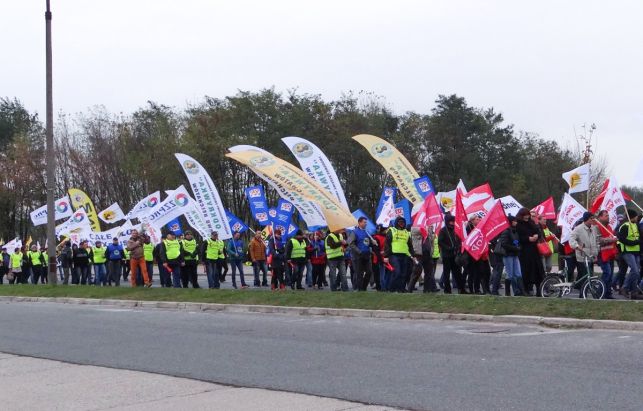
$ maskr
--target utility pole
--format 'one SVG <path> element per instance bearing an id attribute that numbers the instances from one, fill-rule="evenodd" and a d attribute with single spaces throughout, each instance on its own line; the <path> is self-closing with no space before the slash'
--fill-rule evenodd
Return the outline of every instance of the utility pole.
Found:
<path id="1" fill-rule="evenodd" d="M 51 28 L 52 14 L 50 8 L 50 0 L 46 0 L 46 11 L 45 15 L 46 25 L 46 179 L 47 201 L 47 218 L 48 270 L 48 284 L 57 284 L 56 257 L 55 218 L 54 196 L 55 182 L 55 157 L 53 133 L 53 107 L 52 84 L 52 49 Z"/>

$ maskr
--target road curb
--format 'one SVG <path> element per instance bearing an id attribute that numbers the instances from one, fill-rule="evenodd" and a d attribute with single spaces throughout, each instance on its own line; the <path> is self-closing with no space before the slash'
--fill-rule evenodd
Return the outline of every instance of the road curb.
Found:
<path id="1" fill-rule="evenodd" d="M 376 310 L 310 307 L 295 307 L 281 306 L 182 302 L 159 301 L 146 301 L 107 299 L 52 297 L 0 296 L 0 302 L 40 302 L 83 305 L 104 305 L 128 308 L 149 308 L 175 310 L 193 312 L 219 312 L 242 313 L 280 314 L 306 316 L 329 316 L 386 319 L 432 320 L 451 320 L 507 323 L 544 326 L 558 328 L 573 328 L 636 331 L 643 331 L 643 322 L 637 322 L 549 317 L 509 315 L 493 315 L 425 312 L 412 312 L 388 310 Z"/>

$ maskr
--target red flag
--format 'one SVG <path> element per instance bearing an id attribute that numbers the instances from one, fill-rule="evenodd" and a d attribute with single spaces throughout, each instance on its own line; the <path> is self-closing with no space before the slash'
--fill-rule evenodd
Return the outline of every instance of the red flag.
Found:
<path id="1" fill-rule="evenodd" d="M 610 180 L 611 179 L 606 179 L 603 186 L 601 193 L 597 197 L 591 206 L 590 211 L 595 214 L 599 211 L 602 203 L 603 203 L 604 199 Z M 625 201 L 632 201 L 632 197 L 628 195 L 628 194 L 621 190 L 623 197 Z"/>
<path id="2" fill-rule="evenodd" d="M 466 194 L 462 194 L 462 199 L 467 215 L 486 211 L 492 204 L 493 198 L 493 193 L 489 184 L 486 183 L 468 191 Z"/>
<path id="3" fill-rule="evenodd" d="M 434 193 L 432 191 L 424 200 L 422 205 L 419 211 L 415 215 L 413 219 L 413 226 L 423 228 L 428 226 L 435 225 L 439 226 L 442 221 L 442 215 L 441 210 L 438 204 Z"/>
<path id="4" fill-rule="evenodd" d="M 483 254 L 487 251 L 490 241 L 496 237 L 503 231 L 509 227 L 509 223 L 506 216 L 501 202 L 497 200 L 486 215 L 470 233 L 464 243 L 464 248 L 475 260 L 479 260 Z"/>
<path id="5" fill-rule="evenodd" d="M 467 216 L 462 200 L 462 193 L 457 189 L 454 209 L 455 225 L 455 233 L 463 242 L 467 236 L 466 230 Z"/>
<path id="6" fill-rule="evenodd" d="M 557 216 L 555 208 L 554 203 L 553 197 L 550 197 L 540 204 L 532 209 L 531 211 L 535 212 L 538 215 L 550 220 L 555 220 Z"/>

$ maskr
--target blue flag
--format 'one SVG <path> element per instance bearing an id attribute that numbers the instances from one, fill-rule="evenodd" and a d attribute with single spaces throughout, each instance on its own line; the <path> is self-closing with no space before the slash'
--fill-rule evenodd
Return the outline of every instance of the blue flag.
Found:
<path id="1" fill-rule="evenodd" d="M 248 230 L 248 226 L 239 218 L 226 209 L 225 211 L 229 224 L 230 228 L 233 233 L 237 232 L 242 233 Z"/>
<path id="2" fill-rule="evenodd" d="M 384 187 L 381 195 L 375 215 L 376 217 L 379 216 L 383 206 L 387 199 L 392 196 L 394 204 L 396 200 L 397 190 L 399 190 L 395 187 Z"/>
<path id="3" fill-rule="evenodd" d="M 288 231 L 282 232 L 282 237 L 284 242 L 287 241 L 294 236 L 299 229 L 300 228 L 291 223 L 288 227 Z"/>
<path id="4" fill-rule="evenodd" d="M 422 197 L 424 200 L 431 192 L 435 193 L 435 191 L 431 181 L 427 176 L 423 176 L 413 180 L 414 184 L 417 190 Z"/>
<path id="5" fill-rule="evenodd" d="M 175 236 L 179 236 L 183 234 L 183 231 L 179 220 L 179 216 L 173 220 L 170 221 L 166 226 L 170 232 L 172 232 Z"/>
<path id="6" fill-rule="evenodd" d="M 265 196 L 265 192 L 263 186 L 259 185 L 248 187 L 245 190 L 245 194 L 248 201 L 253 218 L 262 226 L 265 226 L 270 224 L 268 213 L 268 203 Z"/>
<path id="7" fill-rule="evenodd" d="M 360 209 L 356 209 L 358 210 L 353 211 L 352 215 L 357 219 L 359 220 L 360 217 L 365 217 L 367 220 L 366 231 L 371 235 L 375 234 L 376 230 L 376 226 L 368 217 L 364 211 Z"/>
<path id="8" fill-rule="evenodd" d="M 405 218 L 407 225 L 410 226 L 411 222 L 411 209 L 412 209 L 410 201 L 407 199 L 403 199 L 395 204 L 395 208 L 396 218 L 401 216 L 401 217 Z M 394 225 L 394 220 L 392 220 L 390 225 Z"/>

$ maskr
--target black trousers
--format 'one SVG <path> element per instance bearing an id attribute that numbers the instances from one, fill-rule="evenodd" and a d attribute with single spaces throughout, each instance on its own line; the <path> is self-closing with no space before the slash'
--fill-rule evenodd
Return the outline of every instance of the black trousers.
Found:
<path id="1" fill-rule="evenodd" d="M 196 260 L 189 260 L 185 262 L 185 266 L 181 268 L 181 280 L 183 288 L 187 288 L 189 283 L 191 283 L 193 288 L 200 288 L 198 283 L 197 272 L 197 266 L 198 264 Z"/>
<path id="2" fill-rule="evenodd" d="M 370 280 L 373 275 L 372 262 L 370 253 L 363 253 L 359 254 L 353 253 L 352 256 L 352 263 L 354 268 L 355 274 L 356 286 L 355 288 L 361 291 L 366 291 L 370 282 Z"/>
<path id="3" fill-rule="evenodd" d="M 465 283 L 463 275 L 461 269 L 455 262 L 455 256 L 443 258 L 443 266 L 444 288 L 445 293 L 452 293 L 451 284 L 451 273 L 456 280 L 456 284 L 461 294 L 465 289 Z"/>
<path id="4" fill-rule="evenodd" d="M 273 257 L 271 268 L 272 272 L 271 279 L 271 286 L 274 288 L 278 288 L 282 285 L 285 285 L 284 276 L 285 267 L 283 261 L 276 261 Z"/>

